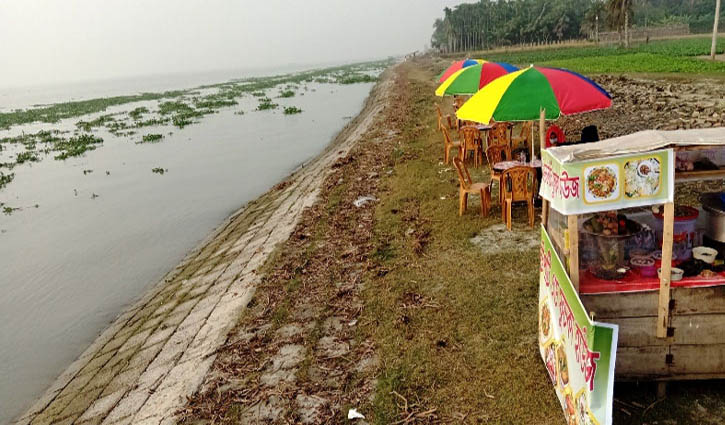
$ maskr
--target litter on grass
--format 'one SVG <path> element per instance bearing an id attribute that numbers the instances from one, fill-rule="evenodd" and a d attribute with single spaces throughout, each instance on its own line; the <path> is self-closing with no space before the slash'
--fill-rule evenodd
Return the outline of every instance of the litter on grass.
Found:
<path id="1" fill-rule="evenodd" d="M 364 415 L 360 414 L 356 409 L 350 409 L 348 412 L 348 418 L 349 420 L 356 419 L 363 419 L 365 418 Z"/>
<path id="2" fill-rule="evenodd" d="M 370 202 L 376 201 L 378 200 L 374 197 L 370 196 L 361 196 L 353 202 L 354 206 L 358 208 L 359 208 L 365 205 Z"/>

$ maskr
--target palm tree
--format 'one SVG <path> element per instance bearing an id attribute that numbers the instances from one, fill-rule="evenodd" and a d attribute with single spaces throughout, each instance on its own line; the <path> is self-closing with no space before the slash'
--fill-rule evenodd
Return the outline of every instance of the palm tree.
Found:
<path id="1" fill-rule="evenodd" d="M 590 6 L 583 16 L 580 31 L 580 33 L 596 41 L 598 28 L 597 27 L 599 18 L 606 16 L 606 11 L 604 2 L 600 0 L 595 0 Z"/>
<path id="2" fill-rule="evenodd" d="M 720 11 L 721 0 L 716 0 L 716 7 L 714 19 L 713 32 L 711 48 L 711 52 L 710 56 L 713 61 L 715 58 L 718 28 L 718 24 Z"/>
<path id="3" fill-rule="evenodd" d="M 437 18 L 433 25 L 434 31 L 431 37 L 431 47 L 443 50 L 445 50 L 447 39 L 445 29 L 445 24 L 442 18 Z"/>
<path id="4" fill-rule="evenodd" d="M 608 0 L 607 5 L 607 20 L 610 27 L 617 30 L 620 35 L 620 42 L 622 37 L 622 32 L 624 32 L 624 43 L 625 47 L 629 47 L 629 33 L 628 35 L 629 18 L 632 13 L 633 3 L 629 0 Z"/>

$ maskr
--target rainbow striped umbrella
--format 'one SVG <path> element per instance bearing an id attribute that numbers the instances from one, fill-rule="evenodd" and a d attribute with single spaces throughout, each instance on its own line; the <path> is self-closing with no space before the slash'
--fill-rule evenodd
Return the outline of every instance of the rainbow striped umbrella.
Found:
<path id="1" fill-rule="evenodd" d="M 459 119 L 489 124 L 492 119 L 496 121 L 525 121 L 540 120 L 540 128 L 544 128 L 545 119 L 553 120 L 561 116 L 609 108 L 611 104 L 611 96 L 601 87 L 591 80 L 577 73 L 564 69 L 529 66 L 531 67 L 510 73 L 496 79 L 481 89 L 457 110 L 456 114 Z M 545 132 L 539 131 L 542 136 Z"/>
<path id="2" fill-rule="evenodd" d="M 537 67 L 531 67 L 510 73 L 496 79 L 480 90 L 458 109 L 456 113 L 459 119 L 489 124 L 492 118 L 497 121 L 529 121 L 541 118 L 542 110 L 545 111 L 545 119 L 556 119 L 561 115 L 567 115 L 603 109 L 611 107 L 611 96 L 602 88 L 591 80 L 577 73 L 564 69 Z"/>
<path id="3" fill-rule="evenodd" d="M 474 59 L 464 59 L 466 60 L 455 61 L 445 70 L 438 76 L 438 82 L 441 83 L 443 82 L 454 73 L 459 70 L 470 66 L 476 65 L 482 62 L 482 61 Z"/>
<path id="4" fill-rule="evenodd" d="M 518 70 L 518 68 L 508 63 L 481 61 L 481 63 L 463 68 L 455 72 L 441 84 L 435 92 L 437 96 L 452 95 L 471 95 L 476 93 L 487 84 L 499 77 Z"/>

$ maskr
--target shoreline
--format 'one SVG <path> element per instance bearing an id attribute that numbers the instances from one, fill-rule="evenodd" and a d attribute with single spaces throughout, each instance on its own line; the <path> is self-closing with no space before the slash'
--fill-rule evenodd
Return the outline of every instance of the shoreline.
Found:
<path id="1" fill-rule="evenodd" d="M 385 104 L 391 76 L 387 69 L 370 92 L 360 113 L 346 125 L 323 151 L 257 199 L 243 206 L 226 219 L 176 266 L 119 315 L 94 341 L 14 423 L 150 423 L 173 422 L 175 412 L 198 387 L 230 330 L 251 298 L 258 282 L 257 268 L 263 264 L 278 244 L 289 237 L 304 209 L 315 202 L 322 182 L 336 160 L 345 155 L 361 138 Z"/>

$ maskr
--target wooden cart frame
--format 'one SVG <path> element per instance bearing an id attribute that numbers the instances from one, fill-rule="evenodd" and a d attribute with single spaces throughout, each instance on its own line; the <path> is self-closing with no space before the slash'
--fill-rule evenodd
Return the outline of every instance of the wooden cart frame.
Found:
<path id="1" fill-rule="evenodd" d="M 674 202 L 666 202 L 664 206 L 662 257 L 662 271 L 658 291 L 596 294 L 581 294 L 579 290 L 580 272 L 579 249 L 579 215 L 565 215 L 568 226 L 568 247 L 563 253 L 569 264 L 569 276 L 585 308 L 597 321 L 613 323 L 619 325 L 619 338 L 615 373 L 618 380 L 646 380 L 661 381 L 657 392 L 664 393 L 664 382 L 671 380 L 684 380 L 725 378 L 725 286 L 700 287 L 696 288 L 672 287 L 670 279 L 673 241 L 674 215 Z M 725 148 L 725 128 L 715 129 L 668 132 L 645 132 L 587 145 L 567 147 L 570 153 L 586 158 L 587 152 L 602 154 L 602 147 L 625 153 L 647 153 L 648 144 L 636 141 L 639 136 L 656 142 L 650 142 L 652 149 L 673 148 L 675 152 L 704 149 Z M 675 180 L 725 179 L 725 170 L 714 171 L 675 173 Z M 550 202 L 545 196 L 542 211 L 542 225 L 549 232 Z"/>

